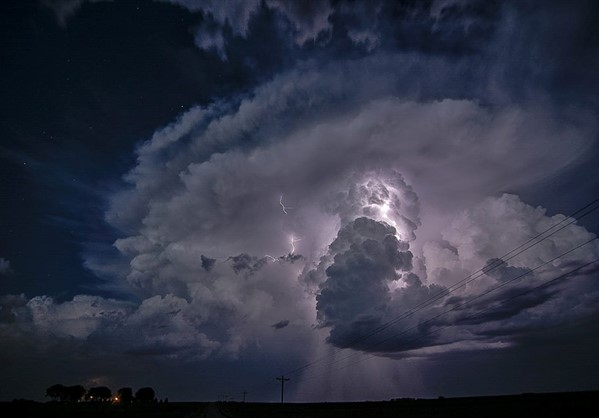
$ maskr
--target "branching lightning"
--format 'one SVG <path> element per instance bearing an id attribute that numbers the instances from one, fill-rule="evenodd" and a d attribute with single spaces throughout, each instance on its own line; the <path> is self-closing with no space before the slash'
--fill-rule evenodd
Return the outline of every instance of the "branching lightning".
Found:
<path id="1" fill-rule="evenodd" d="M 276 262 L 280 261 L 280 260 L 268 254 L 265 254 L 265 258 L 266 257 L 270 259 L 274 262 Z"/>

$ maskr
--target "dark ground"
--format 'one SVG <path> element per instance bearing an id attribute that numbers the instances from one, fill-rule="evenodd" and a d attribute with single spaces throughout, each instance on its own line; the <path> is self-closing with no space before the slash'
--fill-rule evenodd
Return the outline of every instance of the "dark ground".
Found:
<path id="1" fill-rule="evenodd" d="M 434 418 L 492 418 L 496 417 L 507 418 L 533 417 L 546 418 L 565 417 L 572 418 L 596 415 L 599 404 L 599 391 L 587 392 L 543 394 L 529 394 L 505 396 L 435 399 L 405 399 L 382 402 L 293 404 L 278 405 L 274 404 L 230 403 L 219 404 L 220 412 L 227 418 L 354 418 L 360 417 L 375 418 Z"/>
<path id="2" fill-rule="evenodd" d="M 208 404 L 197 402 L 179 402 L 121 405 L 89 403 L 64 403 L 52 402 L 42 403 L 29 401 L 0 402 L 0 416 L 6 418 L 199 418 Z"/>
<path id="3" fill-rule="evenodd" d="M 0 403 L 0 416 L 20 418 L 68 418 L 72 417 L 135 418 L 191 418 L 214 417 L 237 418 L 348 418 L 360 417 L 375 418 L 393 417 L 398 418 L 454 418 L 488 418 L 499 417 L 504 418 L 535 417 L 543 418 L 595 416 L 599 405 L 599 391 L 584 392 L 539 394 L 528 394 L 505 396 L 435 399 L 404 399 L 380 402 L 279 404 L 275 403 L 242 403 L 232 402 L 218 403 L 210 406 L 206 403 L 178 403 L 178 402 L 125 406 L 82 403 L 75 404 L 41 403 L 26 401 L 8 402 Z"/>

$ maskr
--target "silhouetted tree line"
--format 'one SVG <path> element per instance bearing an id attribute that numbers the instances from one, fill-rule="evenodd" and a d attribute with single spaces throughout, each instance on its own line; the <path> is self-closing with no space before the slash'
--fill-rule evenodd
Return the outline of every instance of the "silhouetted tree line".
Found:
<path id="1" fill-rule="evenodd" d="M 82 385 L 69 386 L 65 386 L 61 384 L 56 384 L 46 389 L 46 396 L 55 401 L 68 402 L 78 402 L 82 401 L 95 402 L 111 402 L 123 404 L 127 404 L 135 402 L 156 402 L 155 391 L 150 387 L 145 387 L 138 389 L 133 395 L 133 389 L 129 387 L 125 387 L 118 389 L 114 398 L 111 390 L 105 386 L 92 387 L 87 390 Z"/>

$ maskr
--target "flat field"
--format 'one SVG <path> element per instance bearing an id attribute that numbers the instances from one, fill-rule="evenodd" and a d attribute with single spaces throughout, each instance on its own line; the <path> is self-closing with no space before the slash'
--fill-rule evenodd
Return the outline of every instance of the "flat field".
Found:
<path id="1" fill-rule="evenodd" d="M 85 403 L 62 403 L 54 402 L 42 403 L 26 401 L 0 403 L 0 416 L 8 418 L 192 418 L 201 417 L 208 404 L 196 402 L 179 402 L 144 404 L 120 405 Z"/>
<path id="2" fill-rule="evenodd" d="M 599 391 L 584 392 L 537 394 L 459 398 L 419 399 L 400 399 L 391 401 L 338 403 L 256 403 L 224 402 L 213 403 L 177 402 L 122 406 L 85 403 L 69 404 L 22 401 L 0 403 L 0 417 L 21 418 L 272 418 L 436 418 L 526 418 L 532 417 L 553 418 L 595 416 L 591 413 L 599 402 Z"/>

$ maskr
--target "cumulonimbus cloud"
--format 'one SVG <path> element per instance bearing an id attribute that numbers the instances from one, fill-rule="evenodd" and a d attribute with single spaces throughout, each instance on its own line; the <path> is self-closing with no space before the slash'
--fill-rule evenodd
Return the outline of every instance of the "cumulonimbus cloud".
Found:
<path id="1" fill-rule="evenodd" d="M 116 241 L 117 248 L 130 260 L 129 282 L 143 294 L 176 295 L 202 305 L 207 319 L 229 311 L 224 327 L 233 327 L 253 296 L 270 301 L 261 307 L 276 306 L 277 295 L 269 284 L 268 273 L 274 267 L 287 270 L 284 286 L 297 298 L 303 299 L 304 325 L 313 324 L 318 312 L 334 309 L 333 283 L 343 283 L 343 275 L 333 274 L 335 259 L 349 249 L 327 255 L 337 233 L 341 237 L 352 222 L 381 222 L 396 229 L 402 242 L 411 242 L 418 237 L 420 224 L 439 221 L 430 217 L 445 212 L 445 223 L 460 231 L 454 234 L 467 238 L 480 225 L 460 224 L 460 219 L 476 219 L 474 212 L 464 215 L 464 209 L 501 190 L 521 187 L 531 183 L 575 161 L 583 151 L 594 125 L 557 127 L 549 109 L 516 106 L 492 108 L 468 100 L 412 101 L 383 96 L 363 103 L 360 96 L 349 100 L 351 106 L 332 112 L 328 107 L 344 90 L 335 71 L 315 73 L 310 68 L 280 76 L 231 107 L 219 105 L 193 109 L 139 148 L 139 164 L 125 177 L 132 187 L 115 196 L 107 218 L 129 235 Z M 380 286 L 379 309 L 386 312 L 370 324 L 382 323 L 403 309 L 386 300 L 423 300 L 434 293 L 430 285 L 441 289 L 501 253 L 502 247 L 474 259 L 464 248 L 456 248 L 449 228 L 438 243 L 434 240 L 423 246 L 413 241 L 414 265 L 406 269 L 414 275 L 397 289 Z M 320 315 L 321 326 L 333 326 L 333 343 L 342 328 L 354 330 L 358 323 L 367 329 L 366 311 L 347 312 L 352 321 L 336 321 L 333 313 Z M 509 222 L 529 222 L 527 205 L 503 196 L 495 204 L 514 205 Z M 305 258 L 298 264 L 276 264 L 277 258 L 290 252 L 290 237 L 297 239 L 297 252 Z M 364 261 L 366 247 L 378 242 L 385 247 L 387 240 L 383 235 L 378 240 L 353 243 Z M 279 200 L 282 193 L 294 208 L 287 213 L 282 212 Z M 210 272 L 202 267 L 202 256 L 217 260 Z M 356 307 L 365 293 L 352 288 Z M 370 278 L 364 270 L 350 284 Z M 455 263 L 443 265 L 447 253 L 454 255 Z M 374 269 L 386 263 L 375 258 L 369 266 Z M 237 305 L 229 302 L 244 289 Z M 347 83 L 360 74 L 345 74 Z M 302 113 L 301 123 L 289 115 Z M 290 313 L 279 311 L 276 316 L 293 317 Z M 526 237 L 513 236 L 513 245 Z M 513 268 L 532 268 L 529 262 Z M 401 255 L 404 244 L 394 244 Z"/>
<path id="2" fill-rule="evenodd" d="M 581 226 L 572 225 L 515 258 L 502 260 L 502 255 L 565 218 L 525 204 L 515 193 L 578 162 L 596 138 L 596 120 L 580 108 L 574 114 L 533 95 L 522 102 L 504 98 L 501 71 L 477 67 L 475 60 L 448 61 L 409 50 L 401 53 L 375 52 L 381 33 L 357 19 L 348 23 L 347 34 L 354 42 L 368 44 L 373 53 L 369 57 L 325 63 L 306 61 L 241 95 L 190 109 L 136 148 L 137 163 L 124 177 L 123 189 L 111 195 L 105 220 L 121 234 L 114 244 L 120 257 L 98 255 L 88 266 L 104 276 L 108 266 L 125 265 L 111 277 L 138 298 L 136 303 L 83 295 L 62 303 L 46 297 L 11 296 L 2 298 L 2 330 L 17 328 L 39 335 L 92 341 L 138 355 L 193 359 L 237 358 L 255 346 L 276 352 L 280 338 L 291 338 L 297 351 L 327 333 L 329 344 L 388 355 L 430 355 L 449 350 L 500 348 L 517 343 L 525 330 L 537 330 L 594 315 L 598 289 L 588 269 L 573 273 L 545 288 L 541 284 L 599 256 L 596 242 L 562 258 L 555 257 L 594 237 Z M 254 9 L 269 6 L 287 17 L 301 45 L 332 29 L 326 1 L 303 13 L 283 2 L 246 2 L 243 10 L 233 11 L 217 2 L 204 2 L 202 10 L 220 25 L 229 25 L 237 36 L 245 36 Z M 427 16 L 442 26 L 443 10 L 468 2 L 436 2 L 435 14 Z M 445 294 L 451 286 L 481 268 L 484 274 L 461 289 Z M 226 40 L 215 35 L 200 47 L 224 49 Z M 521 279 L 482 298 L 476 297 L 521 275 Z M 483 86 L 468 90 L 471 75 L 481 77 Z M 291 209 L 282 211 L 280 200 L 282 194 Z M 443 37 L 442 45 L 452 45 L 452 37 Z M 352 8 L 341 3 L 336 14 Z M 394 321 L 415 308 L 406 320 Z M 557 258 L 539 271 L 536 266 Z M 177 2 L 193 10 L 191 2 Z M 299 24 L 314 14 L 310 24 Z M 468 54 L 478 46 L 468 44 Z"/>
<path id="3" fill-rule="evenodd" d="M 190 356 L 238 355 L 246 348 L 272 339 L 272 324 L 286 317 L 302 336 L 312 335 L 315 324 L 331 331 L 329 342 L 342 346 L 429 297 L 531 235 L 553 220 L 511 196 L 493 197 L 498 191 L 526 186 L 574 162 L 589 144 L 594 124 L 559 123 L 552 110 L 541 106 L 484 106 L 472 100 L 404 100 L 368 87 L 391 79 L 386 65 L 405 56 L 368 58 L 364 64 L 373 69 L 385 62 L 377 80 L 364 78 L 359 63 L 350 71 L 341 63 L 324 69 L 307 67 L 281 75 L 240 99 L 191 109 L 139 147 L 137 165 L 124 177 L 129 186 L 111 197 L 107 220 L 123 234 L 114 244 L 128 266 L 124 279 L 143 302 L 136 308 L 123 311 L 123 317 L 99 316 L 88 306 L 70 328 L 59 325 L 64 312 L 88 305 L 85 298 L 57 305 L 51 301 L 31 300 L 34 323 L 62 334 L 84 339 L 95 335 L 109 341 L 111 317 L 123 329 L 153 317 L 148 312 L 168 310 L 162 338 L 155 334 L 142 335 L 130 345 L 140 353 L 145 343 L 152 351 Z M 574 242 L 572 238 L 589 234 L 573 226 L 553 244 L 557 251 Z M 536 260 L 548 258 L 542 251 L 547 243 L 530 252 L 528 260 L 507 268 L 532 269 Z M 421 227 L 430 223 L 446 225 L 440 239 L 420 238 Z M 468 340 L 474 331 L 461 326 L 454 341 Z M 491 276 L 468 288 L 481 291 L 497 278 Z M 291 209 L 284 214 L 279 200 L 282 193 Z M 404 348 L 387 344 L 377 350 L 393 352 Z M 435 310 L 421 312 L 411 320 L 424 320 Z M 361 87 L 348 94 L 345 86 L 358 82 Z M 409 344 L 412 348 L 440 343 L 427 339 L 428 343 Z M 346 106 L 331 107 L 345 96 Z M 399 332 L 404 328 L 390 328 L 386 333 Z M 551 297 L 540 306 L 556 302 Z M 372 350 L 365 344 L 358 349 Z"/>

